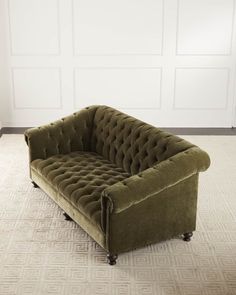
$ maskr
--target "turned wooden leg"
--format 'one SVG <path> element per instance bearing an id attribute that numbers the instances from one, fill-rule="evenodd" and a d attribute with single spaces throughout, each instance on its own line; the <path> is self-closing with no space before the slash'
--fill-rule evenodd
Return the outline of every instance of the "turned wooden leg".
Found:
<path id="1" fill-rule="evenodd" d="M 38 188 L 39 187 L 33 180 L 32 183 L 34 187 L 34 188 Z"/>
<path id="2" fill-rule="evenodd" d="M 116 259 L 117 261 L 118 255 L 117 254 L 113 254 L 109 253 L 110 254 L 107 254 L 108 263 L 111 265 L 115 265 L 116 263 Z"/>
<path id="3" fill-rule="evenodd" d="M 63 214 L 65 218 L 65 220 L 70 221 L 74 220 L 68 215 L 68 214 L 64 212 Z"/>
<path id="4" fill-rule="evenodd" d="M 189 242 L 190 241 L 192 236 L 193 236 L 193 233 L 191 232 L 187 232 L 189 233 L 184 233 L 183 236 L 183 240 L 187 242 Z"/>

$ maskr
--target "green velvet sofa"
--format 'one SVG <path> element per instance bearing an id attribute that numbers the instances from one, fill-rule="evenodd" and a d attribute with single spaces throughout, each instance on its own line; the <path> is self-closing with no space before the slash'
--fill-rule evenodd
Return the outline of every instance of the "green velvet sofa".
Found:
<path id="1" fill-rule="evenodd" d="M 91 106 L 69 116 L 50 124 L 35 128 L 28 129 L 25 133 L 25 139 L 29 148 L 30 176 L 35 187 L 39 187 L 51 197 L 64 211 L 67 219 L 72 219 L 82 227 L 98 244 L 106 250 L 109 263 L 115 265 L 118 254 L 153 243 L 169 239 L 182 234 L 184 241 L 189 241 L 196 226 L 196 220 L 198 185 L 199 172 L 207 169 L 211 163 L 208 154 L 196 146 L 177 136 L 170 134 L 107 106 Z"/>

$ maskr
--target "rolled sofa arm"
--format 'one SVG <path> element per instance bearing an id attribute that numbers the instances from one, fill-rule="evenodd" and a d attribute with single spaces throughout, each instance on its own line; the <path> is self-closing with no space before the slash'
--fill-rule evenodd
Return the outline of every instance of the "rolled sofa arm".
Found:
<path id="1" fill-rule="evenodd" d="M 93 119 L 97 107 L 93 106 L 82 110 L 78 112 L 47 125 L 42 126 L 26 130 L 25 134 L 25 140 L 29 147 L 30 162 L 36 159 L 45 159 L 53 155 L 58 154 L 63 154 L 79 150 L 89 150 L 90 145 L 90 141 L 92 129 Z"/>
<path id="2" fill-rule="evenodd" d="M 210 165 L 210 159 L 207 153 L 197 147 L 192 147 L 187 150 L 179 153 L 160 163 L 155 165 L 152 167 L 145 170 L 138 174 L 126 179 L 106 188 L 102 194 L 102 209 L 104 213 L 110 210 L 110 212 L 119 213 L 136 204 L 143 201 L 149 197 L 160 192 L 201 171 L 205 171 Z"/>

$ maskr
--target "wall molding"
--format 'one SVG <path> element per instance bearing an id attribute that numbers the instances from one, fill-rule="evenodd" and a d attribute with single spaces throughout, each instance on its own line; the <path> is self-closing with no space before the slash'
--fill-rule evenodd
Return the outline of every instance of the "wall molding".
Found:
<path id="1" fill-rule="evenodd" d="M 35 5 L 28 0 L 18 4 L 18 0 L 2 0 L 2 30 L 5 36 L 0 37 L 3 45 L 0 49 L 6 58 L 0 62 L 3 73 L 0 94 L 3 98 L 2 127 L 26 126 L 50 121 L 83 108 L 86 103 L 110 104 L 131 115 L 156 126 L 187 127 L 229 127 L 236 124 L 236 90 L 234 86 L 236 71 L 236 2 L 220 0 L 214 11 L 204 9 L 214 5 L 214 0 L 196 2 L 196 0 L 181 0 L 169 1 L 161 0 L 157 2 L 149 1 L 149 6 L 141 1 L 138 8 L 133 10 L 131 4 L 124 1 L 120 4 L 111 5 L 94 18 L 90 16 L 97 14 L 97 2 L 82 0 L 60 0 L 44 1 L 36 0 Z M 194 46 L 188 45 L 185 24 L 192 28 L 195 24 L 198 40 L 204 42 Z M 112 27 L 117 28 L 118 39 L 106 39 L 106 31 L 102 31 L 110 22 L 104 13 L 110 13 Z M 14 79 L 13 74 L 14 69 L 58 69 L 60 74 L 48 72 L 16 72 Z M 226 72 L 211 72 L 191 71 L 191 69 L 212 69 L 219 70 L 228 69 L 228 79 Z M 27 23 L 36 15 L 35 21 L 29 29 L 21 20 L 25 16 Z M 119 27 L 118 12 L 121 16 L 126 7 L 124 23 Z M 209 15 L 209 24 L 198 19 L 202 12 L 205 20 Z M 217 20 L 222 26 L 221 34 L 217 35 Z M 207 37 L 208 32 L 214 34 L 212 45 Z M 85 40 L 94 36 L 103 43 L 97 45 L 93 39 Z M 181 68 L 190 70 L 190 77 L 187 72 L 176 71 Z M 195 18 L 188 18 L 188 11 L 195 14 Z M 193 85 L 200 85 L 202 89 L 193 90 Z M 86 19 L 94 23 L 83 26 Z M 100 23 L 99 18 L 104 15 L 105 19 Z M 44 13 L 45 20 L 40 27 Z M 100 24 L 96 31 L 97 22 Z M 227 38 L 223 39 L 223 32 Z M 118 71 L 110 73 L 113 69 Z M 142 22 L 148 22 L 142 26 Z M 233 98 L 233 87 L 235 92 Z M 106 69 L 110 72 L 102 71 Z M 105 89 L 106 84 L 109 88 Z"/>
<path id="2" fill-rule="evenodd" d="M 74 67 L 73 72 L 73 105 L 74 109 L 81 109 L 81 107 L 78 107 L 76 103 L 76 84 L 75 80 L 76 76 L 76 71 L 79 70 L 83 69 L 88 70 L 113 70 L 133 70 L 138 69 L 156 70 L 160 70 L 160 91 L 159 95 L 160 99 L 160 106 L 158 107 L 137 108 L 135 107 L 126 107 L 118 106 L 117 108 L 124 110 L 160 110 L 162 106 L 162 90 L 163 68 L 161 67 Z"/>
<path id="3" fill-rule="evenodd" d="M 104 53 L 97 54 L 95 53 L 93 54 L 77 53 L 75 49 L 75 34 L 74 15 L 74 1 L 76 0 L 71 0 L 71 9 L 72 29 L 72 41 L 73 53 L 74 57 L 92 56 L 97 57 L 112 56 L 116 57 L 117 56 L 163 56 L 164 38 L 164 29 L 165 31 L 164 23 L 165 17 L 164 19 L 165 7 L 165 0 L 161 0 L 162 4 L 162 24 L 161 43 L 161 48 L 160 53 L 142 53 L 142 54 L 135 52 L 123 53 L 119 53 L 113 54 L 108 52 Z M 79 1 L 81 0 L 77 0 Z"/>
<path id="4" fill-rule="evenodd" d="M 173 110 L 177 111 L 180 110 L 201 111 L 208 111 L 212 110 L 217 111 L 226 110 L 228 106 L 229 95 L 230 79 L 230 68 L 228 67 L 175 67 L 174 76 L 174 85 L 173 92 L 174 90 L 173 101 Z M 221 108 L 196 108 L 198 107 L 190 108 L 176 107 L 176 73 L 178 69 L 189 69 L 212 70 L 227 70 L 227 85 L 226 98 L 225 107 Z"/>
<path id="5" fill-rule="evenodd" d="M 10 12 L 11 8 L 10 7 L 10 1 L 12 0 L 7 0 L 8 6 L 7 4 L 8 23 L 9 33 L 10 51 L 10 55 L 14 57 L 20 56 L 18 57 L 29 56 L 35 57 L 46 56 L 50 57 L 53 56 L 60 56 L 61 52 L 61 37 L 60 39 L 61 34 L 60 17 L 60 13 L 59 0 L 56 0 L 57 6 L 57 48 L 57 53 L 51 53 L 53 54 L 47 53 L 14 53 L 13 46 L 13 41 L 12 43 L 13 38 L 12 33 L 11 19 Z"/>
<path id="6" fill-rule="evenodd" d="M 177 9 L 176 28 L 176 48 L 175 52 L 176 56 L 216 56 L 227 56 L 225 57 L 232 55 L 233 39 L 235 16 L 235 1 L 233 1 L 232 20 L 230 38 L 230 46 L 228 52 L 229 53 L 196 53 L 179 53 L 178 49 L 179 31 L 179 20 L 180 2 L 182 0 L 177 0 Z"/>
<path id="7" fill-rule="evenodd" d="M 12 93 L 12 100 L 13 110 L 60 110 L 63 108 L 62 89 L 62 81 L 61 68 L 57 67 L 12 67 L 11 70 L 11 75 Z M 40 70 L 57 70 L 59 75 L 59 96 L 60 106 L 58 107 L 18 107 L 16 106 L 15 93 L 14 73 L 14 70 L 22 70 L 20 69 L 25 70 L 35 70 L 33 69 Z"/>

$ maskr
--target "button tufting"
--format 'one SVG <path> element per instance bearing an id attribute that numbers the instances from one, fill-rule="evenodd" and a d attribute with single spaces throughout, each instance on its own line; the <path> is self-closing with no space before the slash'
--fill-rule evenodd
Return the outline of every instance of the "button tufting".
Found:
<path id="1" fill-rule="evenodd" d="M 69 154 L 63 155 L 64 154 L 55 155 L 44 160 L 43 159 L 39 159 L 32 162 L 32 167 L 54 184 L 65 197 L 84 214 L 96 222 L 101 222 L 101 204 L 100 200 L 102 192 L 106 187 L 124 179 L 129 177 L 130 175 L 121 168 L 112 163 L 96 153 L 88 152 L 74 152 Z"/>
<path id="2" fill-rule="evenodd" d="M 180 142 L 181 139 L 175 137 L 173 140 L 173 136 L 160 130 L 156 130 L 155 127 L 148 125 L 126 115 L 105 107 L 102 107 L 97 110 L 94 117 L 92 137 L 92 148 L 104 157 L 113 162 L 118 166 L 122 167 L 127 173 L 137 174 L 138 172 L 148 168 L 155 164 L 162 161 L 176 153 L 181 151 L 181 144 L 176 145 L 176 142 Z M 172 145 L 178 146 L 178 150 L 172 149 Z M 166 144 L 169 147 L 166 153 Z M 137 165 L 140 160 L 142 164 Z"/>

